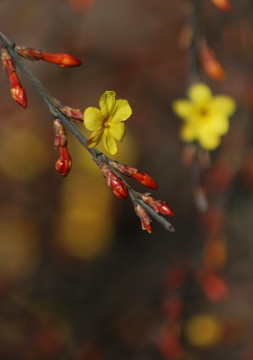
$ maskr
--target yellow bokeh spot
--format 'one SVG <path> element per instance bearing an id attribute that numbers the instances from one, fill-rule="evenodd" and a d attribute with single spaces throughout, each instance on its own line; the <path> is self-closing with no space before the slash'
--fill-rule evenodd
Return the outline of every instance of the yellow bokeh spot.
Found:
<path id="1" fill-rule="evenodd" d="M 15 214 L 15 209 L 2 209 L 3 213 L 0 220 L 0 273 L 13 277 L 22 277 L 28 275 L 35 270 L 39 262 L 40 254 L 39 235 L 37 230 L 30 219 L 22 215 Z"/>
<path id="2" fill-rule="evenodd" d="M 82 259 L 91 258 L 102 252 L 107 247 L 112 226 L 112 219 L 105 214 L 107 213 L 98 213 L 96 208 L 88 209 L 84 207 L 73 207 L 63 212 L 59 218 L 58 224 L 56 230 L 56 236 L 58 244 L 62 247 L 65 252 L 71 256 Z"/>
<path id="3" fill-rule="evenodd" d="M 203 314 L 192 317 L 187 323 L 185 329 L 185 335 L 190 345 L 198 347 L 207 347 L 212 346 L 216 344 L 221 340 L 223 333 L 223 326 L 220 320 L 210 315 Z"/>
<path id="4" fill-rule="evenodd" d="M 55 230 L 55 238 L 58 244 L 65 252 L 71 256 L 76 257 L 81 259 L 93 257 L 102 252 L 108 245 L 112 233 L 114 220 L 112 212 L 112 200 L 113 196 L 105 181 L 102 176 L 90 177 L 81 171 L 77 173 L 72 173 L 64 183 L 62 188 L 61 197 L 62 206 L 61 211 L 58 216 L 57 224 Z"/>
<path id="5" fill-rule="evenodd" d="M 40 136 L 33 130 L 25 126 L 7 127 L 1 134 L 0 143 L 0 169 L 9 177 L 19 181 L 28 182 L 33 180 L 40 176 L 50 165 L 52 156 L 46 144 Z"/>

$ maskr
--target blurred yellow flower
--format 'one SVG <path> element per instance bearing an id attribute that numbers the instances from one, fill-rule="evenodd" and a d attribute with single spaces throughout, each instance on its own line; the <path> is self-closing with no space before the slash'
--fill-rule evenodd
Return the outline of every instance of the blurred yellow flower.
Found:
<path id="1" fill-rule="evenodd" d="M 219 95 L 213 96 L 209 87 L 203 83 L 194 83 L 188 90 L 188 95 L 189 99 L 181 99 L 175 100 L 172 104 L 172 108 L 177 115 L 185 121 L 180 130 L 180 136 L 183 141 L 188 142 L 197 141 L 201 147 L 208 150 L 212 150 L 218 147 L 220 143 L 220 137 L 228 132 L 229 126 L 229 122 L 228 118 L 236 111 L 236 103 L 231 97 L 224 95 Z"/>
<path id="2" fill-rule="evenodd" d="M 100 109 L 93 107 L 88 107 L 84 112 L 84 124 L 88 130 L 93 131 L 90 137 L 87 142 L 88 147 L 93 147 L 99 144 L 101 140 L 103 140 L 103 144 L 106 150 L 113 155 L 117 152 L 117 147 L 115 139 L 121 142 L 125 134 L 125 124 L 122 122 L 129 118 L 132 113 L 132 110 L 127 100 L 120 99 L 116 100 L 115 99 L 116 92 L 112 91 L 106 91 L 101 97 L 99 103 Z"/>

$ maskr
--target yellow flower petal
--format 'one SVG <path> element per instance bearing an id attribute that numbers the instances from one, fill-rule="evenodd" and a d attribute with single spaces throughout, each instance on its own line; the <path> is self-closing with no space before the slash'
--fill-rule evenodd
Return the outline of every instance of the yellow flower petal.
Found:
<path id="1" fill-rule="evenodd" d="M 172 108 L 175 114 L 180 117 L 186 120 L 187 117 L 191 114 L 193 109 L 193 105 L 190 101 L 182 99 L 177 99 L 179 100 L 175 100 L 172 104 Z"/>
<path id="2" fill-rule="evenodd" d="M 101 97 L 99 103 L 102 115 L 104 116 L 102 117 L 107 117 L 113 114 L 115 106 L 116 103 L 115 98 L 116 93 L 113 91 L 106 91 Z"/>
<path id="3" fill-rule="evenodd" d="M 87 141 L 87 145 L 90 149 L 91 148 L 95 146 L 98 145 L 102 138 L 103 134 L 103 129 L 98 129 L 100 130 L 95 130 L 91 135 L 91 136 Z"/>
<path id="4" fill-rule="evenodd" d="M 212 131 L 217 133 L 217 135 L 223 135 L 227 133 L 229 129 L 229 121 L 227 117 L 221 113 L 216 113 L 211 117 L 210 128 Z"/>
<path id="5" fill-rule="evenodd" d="M 210 89 L 206 84 L 202 83 L 195 83 L 189 88 L 188 93 L 189 98 L 195 103 L 203 103 L 207 102 L 212 99 L 212 94 Z"/>
<path id="6" fill-rule="evenodd" d="M 113 155 L 117 152 L 117 147 L 116 142 L 114 138 L 110 133 L 108 129 L 109 128 L 106 128 L 103 133 L 103 144 L 106 150 Z"/>
<path id="7" fill-rule="evenodd" d="M 189 124 L 187 123 L 182 126 L 180 130 L 180 137 L 183 141 L 190 142 L 194 141 L 196 138 L 196 127 L 189 123 Z"/>
<path id="8" fill-rule="evenodd" d="M 125 134 L 125 124 L 122 122 L 118 122 L 116 123 L 110 123 L 109 132 L 116 140 L 121 141 L 122 141 Z"/>
<path id="9" fill-rule="evenodd" d="M 98 108 L 94 107 L 88 107 L 84 112 L 84 124 L 87 129 L 91 131 L 98 129 L 99 129 L 102 127 L 103 119 L 101 112 Z"/>
<path id="10" fill-rule="evenodd" d="M 212 150 L 216 149 L 219 145 L 221 140 L 219 135 L 218 135 L 215 133 L 208 130 L 208 128 L 205 129 L 206 131 L 202 128 L 200 133 L 198 137 L 198 140 L 200 144 L 202 147 L 203 148 L 207 150 Z"/>
<path id="11" fill-rule="evenodd" d="M 111 117 L 111 122 L 115 122 L 124 121 L 128 119 L 131 115 L 132 114 L 132 110 L 127 100 L 121 99 L 117 99 L 116 102 L 114 111 Z"/>
<path id="12" fill-rule="evenodd" d="M 224 95 L 218 95 L 213 97 L 212 105 L 215 109 L 221 113 L 226 114 L 224 115 L 230 116 L 235 112 L 236 108 L 236 103 L 231 97 Z"/>

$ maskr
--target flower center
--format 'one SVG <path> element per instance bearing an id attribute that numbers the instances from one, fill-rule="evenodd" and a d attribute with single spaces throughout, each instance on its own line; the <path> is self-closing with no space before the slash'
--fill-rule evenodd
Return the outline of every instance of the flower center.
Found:
<path id="1" fill-rule="evenodd" d="M 108 128 L 110 126 L 109 121 L 109 117 L 106 117 L 103 122 L 103 126 L 104 128 Z"/>
<path id="2" fill-rule="evenodd" d="M 202 107 L 202 108 L 199 109 L 199 111 L 200 115 L 204 117 L 208 115 L 208 111 L 207 108 Z"/>

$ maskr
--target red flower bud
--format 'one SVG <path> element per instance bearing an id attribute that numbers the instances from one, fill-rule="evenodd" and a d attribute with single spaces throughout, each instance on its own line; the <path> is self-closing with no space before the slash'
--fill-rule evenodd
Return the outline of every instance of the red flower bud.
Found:
<path id="1" fill-rule="evenodd" d="M 134 208 L 137 215 L 140 219 L 142 228 L 143 230 L 147 230 L 149 234 L 150 232 L 151 234 L 152 230 L 151 220 L 146 211 L 144 210 L 142 206 L 135 202 L 134 203 Z"/>
<path id="2" fill-rule="evenodd" d="M 124 175 L 128 176 L 132 176 L 133 174 L 137 172 L 137 169 L 128 165 L 124 164 L 122 164 L 114 160 L 113 162 L 111 159 L 110 163 L 114 168 Z"/>
<path id="3" fill-rule="evenodd" d="M 32 60 L 41 60 L 42 58 L 42 53 L 41 51 L 36 49 L 28 48 L 17 46 L 16 48 L 18 52 L 19 55 L 26 59 Z"/>
<path id="4" fill-rule="evenodd" d="M 130 176 L 139 182 L 143 185 L 149 188 L 154 189 L 158 189 L 158 185 L 156 183 L 148 174 L 139 172 L 135 172 L 137 173 L 134 173 Z"/>
<path id="5" fill-rule="evenodd" d="M 8 76 L 16 70 L 15 65 L 11 57 L 8 52 L 5 48 L 0 48 L 1 54 L 1 58 L 3 67 L 6 72 Z"/>
<path id="6" fill-rule="evenodd" d="M 214 53 L 208 45 L 204 42 L 201 43 L 199 50 L 199 54 L 203 69 L 209 77 L 215 80 L 221 81 L 222 79 L 223 81 L 226 76 L 226 74 L 220 63 L 217 61 Z"/>
<path id="7" fill-rule="evenodd" d="M 78 109 L 74 109 L 68 106 L 59 104 L 59 108 L 63 114 L 64 113 L 67 116 L 76 120 L 82 121 L 84 120 L 84 116 L 82 111 Z"/>
<path id="8" fill-rule="evenodd" d="M 171 209 L 164 201 L 160 201 L 160 204 L 158 206 L 158 212 L 162 214 L 170 216 L 174 216 L 174 212 Z"/>
<path id="9" fill-rule="evenodd" d="M 11 86 L 11 94 L 14 100 L 18 102 L 23 108 L 26 108 L 27 106 L 27 101 L 25 91 L 19 81 L 17 74 L 14 72 L 12 72 L 9 76 L 9 78 Z"/>
<path id="10" fill-rule="evenodd" d="M 15 65 L 12 59 L 6 49 L 1 49 L 1 58 L 4 70 L 5 70 L 9 79 L 11 87 L 11 94 L 14 99 L 15 100 L 24 108 L 28 107 L 27 106 L 26 94 L 22 86 L 16 73 L 16 70 Z"/>
<path id="11" fill-rule="evenodd" d="M 203 274 L 200 275 L 199 280 L 203 290 L 208 298 L 213 301 L 216 302 L 221 301 L 227 298 L 228 294 L 228 287 L 226 283 L 222 277 L 218 274 L 214 272 L 210 272 Z"/>
<path id="12" fill-rule="evenodd" d="M 126 186 L 123 181 L 118 178 L 119 177 L 115 175 L 103 161 L 99 160 L 97 163 L 101 170 L 103 176 L 106 178 L 108 186 L 111 187 L 112 190 L 115 195 L 120 199 L 126 199 L 128 196 L 128 191 Z"/>
<path id="13" fill-rule="evenodd" d="M 128 193 L 126 185 L 114 174 L 111 172 L 110 172 L 107 178 L 108 187 L 109 186 L 110 186 L 114 194 L 120 199 L 125 199 L 128 197 Z"/>
<path id="14" fill-rule="evenodd" d="M 56 161 L 55 166 L 56 170 L 63 176 L 66 176 L 69 172 L 71 168 L 71 158 L 68 152 L 68 150 L 66 146 L 62 147 L 60 145 L 59 150 L 60 154 L 60 158 Z"/>
<path id="15" fill-rule="evenodd" d="M 216 7 L 225 12 L 229 12 L 231 9 L 231 5 L 229 1 L 230 0 L 211 0 Z"/>
<path id="16" fill-rule="evenodd" d="M 143 194 L 139 194 L 142 200 L 155 210 L 157 212 L 166 215 L 170 216 L 174 216 L 174 213 L 170 207 L 163 201 L 154 199 L 155 198 L 151 197 L 149 193 L 145 193 Z"/>
<path id="17" fill-rule="evenodd" d="M 63 53 L 46 53 L 42 52 L 42 58 L 45 62 L 46 61 L 57 64 L 63 67 L 70 67 L 77 66 L 81 65 L 81 61 L 75 57 L 69 54 Z"/>
<path id="18" fill-rule="evenodd" d="M 53 125 L 54 125 L 55 136 L 54 141 L 54 145 L 57 147 L 62 147 L 66 146 L 67 142 L 67 138 L 62 122 L 58 119 L 54 119 Z"/>

